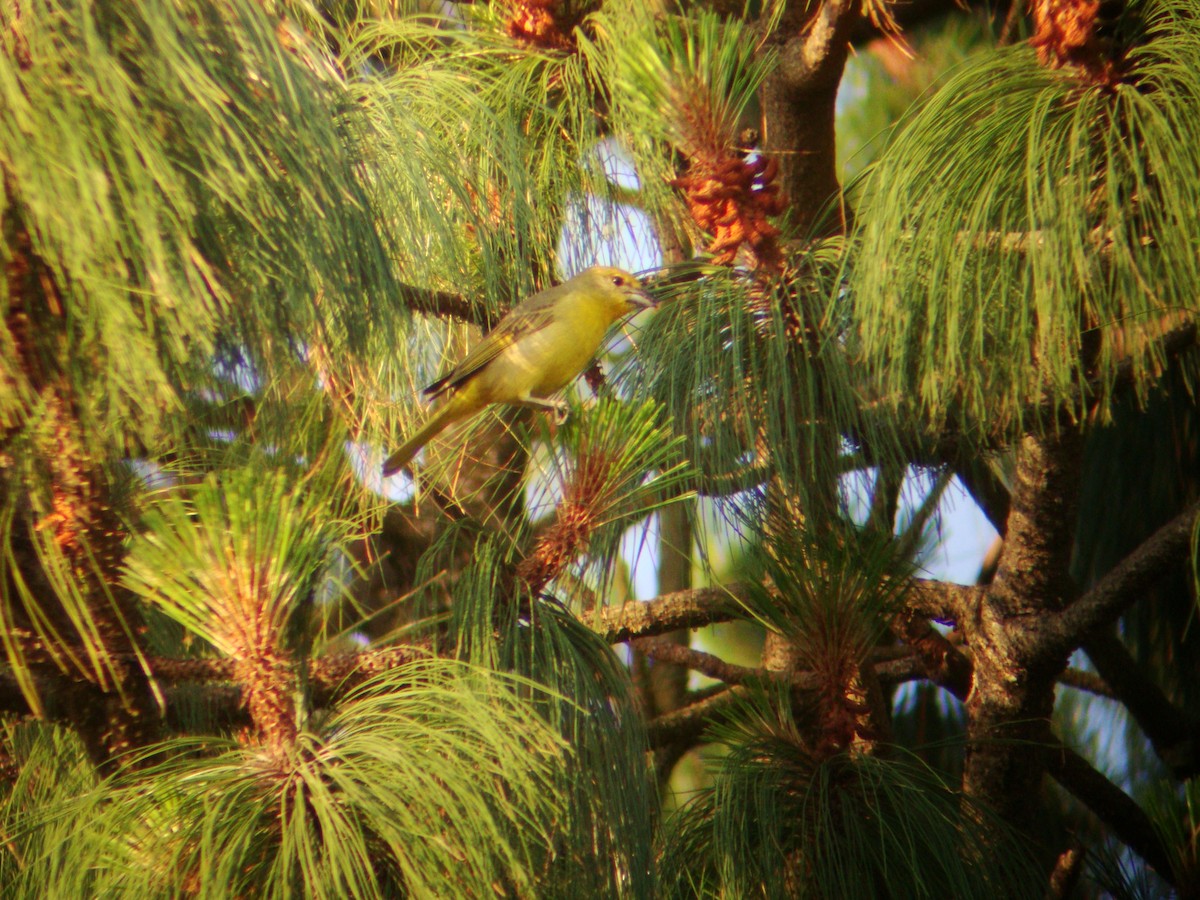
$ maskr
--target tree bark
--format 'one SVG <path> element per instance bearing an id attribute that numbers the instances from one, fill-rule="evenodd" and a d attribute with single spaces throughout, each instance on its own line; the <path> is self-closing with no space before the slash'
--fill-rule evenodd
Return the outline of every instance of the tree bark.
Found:
<path id="1" fill-rule="evenodd" d="M 841 188 L 836 167 L 836 139 L 834 121 L 837 94 L 850 46 L 850 37 L 861 18 L 859 4 L 850 0 L 835 0 L 817 5 L 813 11 L 807 4 L 791 3 L 770 43 L 780 52 L 779 65 L 766 79 L 761 90 L 764 148 L 779 160 L 778 183 L 790 201 L 789 214 L 799 233 L 819 236 L 843 232 L 847 221 L 837 205 L 831 208 L 837 215 L 825 215 L 839 198 Z"/>
<path id="2" fill-rule="evenodd" d="M 1037 811 L 1046 750 L 1052 741 L 1049 725 L 1057 676 L 1066 667 L 1067 651 L 1046 654 L 1035 639 L 1045 620 L 1074 600 L 1074 587 L 1069 576 L 1080 468 L 1081 438 L 1077 432 L 1066 432 L 1055 438 L 1025 437 L 1020 446 L 1005 549 L 995 581 L 972 616 L 962 623 L 973 655 L 973 679 L 966 701 L 968 716 L 968 749 L 964 773 L 964 791 L 968 796 L 985 802 L 1017 827 L 1028 825 Z"/>

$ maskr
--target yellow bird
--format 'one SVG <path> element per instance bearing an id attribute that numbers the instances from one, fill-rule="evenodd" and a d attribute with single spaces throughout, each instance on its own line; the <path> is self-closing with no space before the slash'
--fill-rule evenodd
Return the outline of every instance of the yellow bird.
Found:
<path id="1" fill-rule="evenodd" d="M 447 397 L 415 434 L 384 461 L 382 472 L 386 478 L 405 467 L 432 438 L 451 424 L 470 417 L 492 403 L 512 404 L 565 415 L 566 403 L 546 399 L 562 389 L 583 370 L 599 348 L 610 326 L 631 313 L 654 305 L 635 276 L 618 268 L 597 266 L 587 269 L 565 282 L 528 298 L 509 311 L 494 329 L 448 373 L 427 387 L 423 393 L 431 398 Z"/>

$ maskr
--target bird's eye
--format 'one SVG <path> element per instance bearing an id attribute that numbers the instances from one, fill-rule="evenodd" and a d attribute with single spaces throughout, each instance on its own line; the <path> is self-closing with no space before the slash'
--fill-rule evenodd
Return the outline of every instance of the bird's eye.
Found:
<path id="1" fill-rule="evenodd" d="M 613 276 L 611 280 L 614 286 L 621 287 L 625 285 L 625 278 L 621 276 Z"/>

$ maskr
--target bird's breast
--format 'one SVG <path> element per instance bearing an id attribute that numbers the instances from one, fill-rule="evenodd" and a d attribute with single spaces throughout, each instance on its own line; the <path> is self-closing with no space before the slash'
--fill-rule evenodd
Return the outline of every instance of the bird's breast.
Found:
<path id="1" fill-rule="evenodd" d="M 588 322 L 563 322 L 554 323 L 517 344 L 523 358 L 527 360 L 537 377 L 534 383 L 530 385 L 530 393 L 535 396 L 547 396 L 560 390 L 580 373 L 597 351 L 607 329 L 590 327 Z"/>
<path id="2" fill-rule="evenodd" d="M 538 331 L 522 336 L 488 367 L 488 392 L 491 402 L 510 402 L 527 396 L 546 397 L 556 393 L 578 375 L 596 352 L 607 330 L 607 323 L 588 317 L 565 316 L 550 323 Z"/>

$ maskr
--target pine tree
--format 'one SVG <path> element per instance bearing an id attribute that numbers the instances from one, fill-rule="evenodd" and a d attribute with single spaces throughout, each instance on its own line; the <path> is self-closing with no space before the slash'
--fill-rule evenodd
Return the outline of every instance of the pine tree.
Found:
<path id="1" fill-rule="evenodd" d="M 0 635 L 0 883 L 11 896 L 533 897 L 1139 897 L 1200 894 L 1200 640 L 1193 625 L 1200 574 L 1200 16 L 1193 0 L 1034 0 L 989 11 L 949 3 L 499 0 L 489 3 L 342 0 L 0 0 Z M 595 262 L 641 269 L 660 308 L 626 326 L 569 394 L 568 420 L 498 408 L 445 433 L 403 474 L 382 480 L 381 460 L 425 415 L 418 393 L 515 302 Z M 936 581 L 922 572 L 944 494 L 961 484 L 1001 535 L 975 586 Z M 657 596 L 632 600 L 646 573 L 657 575 Z"/>

